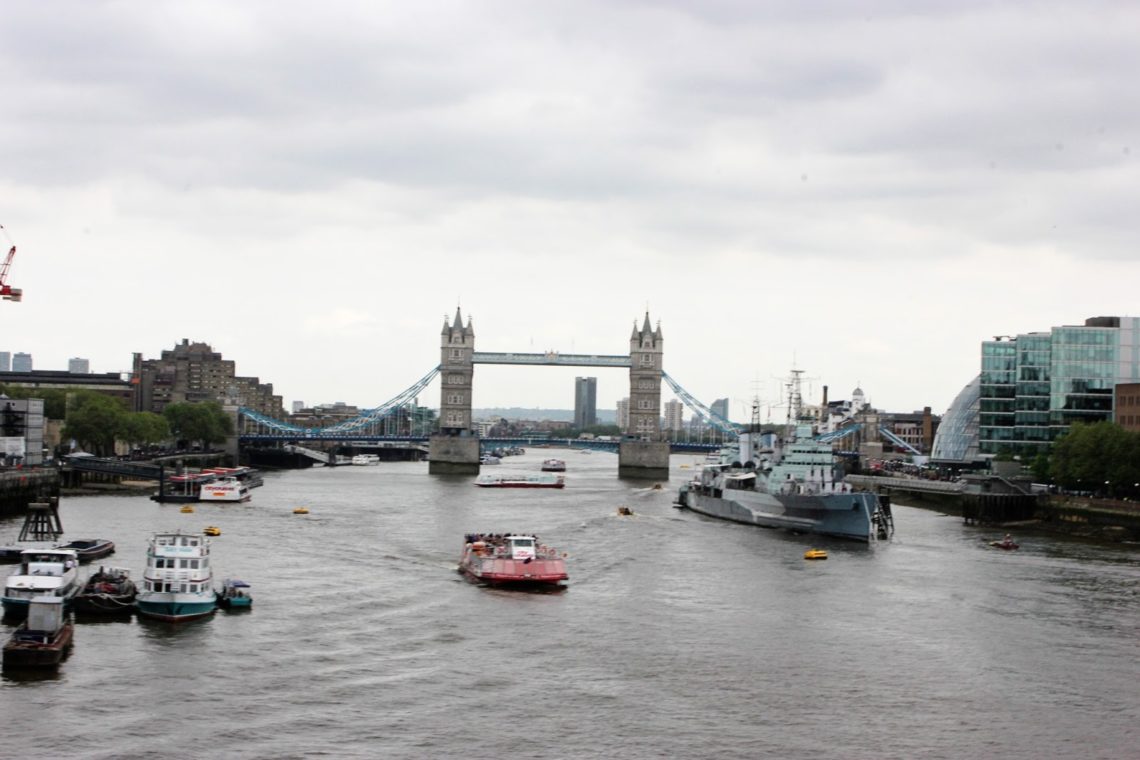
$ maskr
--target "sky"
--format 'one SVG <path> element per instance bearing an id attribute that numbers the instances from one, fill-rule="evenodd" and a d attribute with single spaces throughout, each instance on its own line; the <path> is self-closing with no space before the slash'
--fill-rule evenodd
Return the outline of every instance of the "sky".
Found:
<path id="1" fill-rule="evenodd" d="M 93 372 L 128 371 L 135 351 L 153 359 L 185 338 L 207 343 L 291 402 L 380 405 L 417 381 L 439 362 L 439 329 L 458 306 L 474 320 L 477 350 L 625 354 L 632 326 L 648 315 L 664 332 L 665 371 L 705 404 L 727 396 L 732 419 L 745 420 L 751 399 L 776 407 L 787 372 L 802 369 L 806 398 L 848 398 L 857 385 L 880 410 L 942 412 L 978 370 L 981 341 L 1111 315 L 1134 316 L 1140 261 L 1136 200 L 1140 195 L 1139 6 L 1134 3 L 816 2 L 729 0 L 518 2 L 103 2 L 5 3 L 0 51 L 0 244 L 18 246 L 7 282 L 25 291 L 22 303 L 0 302 L 0 350 L 32 353 L 35 369 L 66 369 L 69 357 L 88 358 Z M 475 372 L 474 406 L 573 407 L 573 377 L 597 376 L 599 409 L 628 394 L 628 375 L 619 369 L 480 367 Z M 419 400 L 438 407 L 438 381 Z"/>

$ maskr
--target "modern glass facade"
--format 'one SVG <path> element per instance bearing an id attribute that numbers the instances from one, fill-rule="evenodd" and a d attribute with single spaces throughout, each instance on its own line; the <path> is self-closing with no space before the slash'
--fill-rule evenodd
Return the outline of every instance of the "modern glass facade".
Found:
<path id="1" fill-rule="evenodd" d="M 932 461 L 971 462 L 978 459 L 980 382 L 980 376 L 975 378 L 963 388 L 942 417 L 934 439 L 931 455 Z"/>
<path id="2" fill-rule="evenodd" d="M 1073 422 L 1093 422 L 1113 419 L 1113 392 L 1117 383 L 1134 381 L 1140 373 L 1140 318 L 1097 317 L 1086 320 L 1085 325 L 1056 327 L 1047 333 L 1031 333 L 983 342 L 979 388 L 978 445 L 981 454 L 1009 453 L 1031 458 L 1065 432 Z"/>

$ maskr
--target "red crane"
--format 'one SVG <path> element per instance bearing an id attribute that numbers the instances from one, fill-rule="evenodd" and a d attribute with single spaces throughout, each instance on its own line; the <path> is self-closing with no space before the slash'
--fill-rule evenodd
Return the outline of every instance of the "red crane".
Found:
<path id="1" fill-rule="evenodd" d="M 0 266 L 0 299 L 18 302 L 22 300 L 22 289 L 10 287 L 6 279 L 16 252 L 16 246 L 13 244 Z M 0 231 L 4 227 L 0 224 Z M 5 237 L 8 237 L 5 231 Z"/>

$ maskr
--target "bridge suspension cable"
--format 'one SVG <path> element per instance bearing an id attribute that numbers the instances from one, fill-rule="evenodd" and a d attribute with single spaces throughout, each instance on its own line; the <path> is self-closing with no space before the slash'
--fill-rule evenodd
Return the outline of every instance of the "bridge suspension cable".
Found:
<path id="1" fill-rule="evenodd" d="M 303 428 L 265 415 L 243 407 L 239 409 L 239 414 L 274 431 L 301 434 L 334 433 L 340 434 L 352 432 L 381 420 L 410 403 L 439 374 L 441 367 L 437 366 L 411 386 L 380 406 L 364 411 L 358 416 L 325 428 Z"/>
<path id="2" fill-rule="evenodd" d="M 723 433 L 738 435 L 742 432 L 742 428 L 714 412 L 693 396 L 666 372 L 662 370 L 662 377 L 681 401 L 695 413 L 706 419 L 715 427 Z"/>

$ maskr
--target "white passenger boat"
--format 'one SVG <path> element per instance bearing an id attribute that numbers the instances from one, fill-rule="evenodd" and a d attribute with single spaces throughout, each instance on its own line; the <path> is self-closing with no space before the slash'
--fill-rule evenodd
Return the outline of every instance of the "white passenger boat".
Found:
<path id="1" fill-rule="evenodd" d="M 238 502 L 244 502 L 249 500 L 251 496 L 249 486 L 235 478 L 227 477 L 203 484 L 199 493 L 199 501 Z"/>
<path id="2" fill-rule="evenodd" d="M 210 564 L 210 540 L 203 535 L 174 532 L 155 534 L 149 542 L 142 585 L 137 594 L 135 603 L 140 615 L 175 622 L 207 616 L 216 611 L 216 596 L 212 581 L 213 576 Z"/>
<path id="3" fill-rule="evenodd" d="M 371 465 L 378 465 L 380 461 L 378 454 L 360 454 L 352 456 L 352 465 L 362 465 L 366 466 Z"/>
<path id="4" fill-rule="evenodd" d="M 57 597 L 69 605 L 82 586 L 78 572 L 78 556 L 76 551 L 67 549 L 27 549 L 21 552 L 20 563 L 7 578 L 3 592 L 2 605 L 5 616 L 22 616 L 27 614 L 29 604 L 34 599 Z"/>

